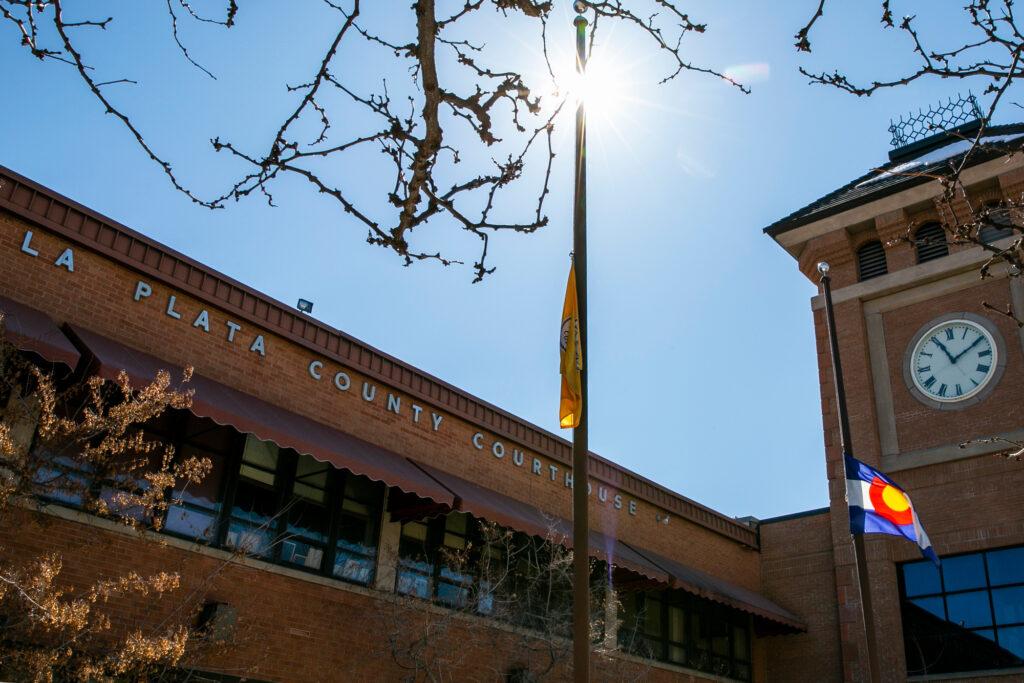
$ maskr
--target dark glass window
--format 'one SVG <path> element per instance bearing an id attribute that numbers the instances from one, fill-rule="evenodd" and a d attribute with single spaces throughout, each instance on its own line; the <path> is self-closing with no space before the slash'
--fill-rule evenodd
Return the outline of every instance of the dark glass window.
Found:
<path id="1" fill-rule="evenodd" d="M 924 225 L 915 232 L 914 241 L 918 264 L 923 263 L 949 255 L 949 249 L 945 230 L 938 222 L 932 222 Z"/>
<path id="2" fill-rule="evenodd" d="M 172 494 L 179 503 L 170 507 L 166 514 L 164 525 L 165 531 L 191 539 L 210 542 L 215 539 L 217 531 L 217 522 L 222 509 L 222 496 L 226 470 L 226 456 L 214 453 L 193 446 L 185 445 L 181 451 L 183 457 L 209 458 L 213 469 L 198 483 L 179 482 Z"/>
<path id="3" fill-rule="evenodd" d="M 399 564 L 396 579 L 396 588 L 397 592 L 423 598 L 429 598 L 433 596 L 434 563 L 430 557 L 434 554 L 428 550 L 428 523 L 414 521 L 403 523 L 399 547 Z"/>
<path id="4" fill-rule="evenodd" d="M 266 557 L 272 556 L 276 534 L 275 518 L 281 506 L 281 498 L 276 485 L 280 451 L 274 443 L 261 441 L 250 434 L 246 441 L 235 488 L 225 544 L 249 554 Z"/>
<path id="5" fill-rule="evenodd" d="M 629 592 L 621 596 L 622 608 L 620 615 L 619 646 L 625 650 L 644 657 L 666 661 L 702 671 L 741 680 L 751 680 L 751 616 L 678 590 Z"/>
<path id="6" fill-rule="evenodd" d="M 358 583 L 369 584 L 373 577 L 376 561 L 383 485 L 372 481 L 365 477 L 346 475 L 341 493 L 337 539 L 332 572 L 334 576 Z"/>
<path id="7" fill-rule="evenodd" d="M 942 568 L 937 568 L 928 560 L 902 564 L 900 568 L 904 641 L 909 675 L 950 673 L 1024 666 L 1024 546 L 942 558 Z"/>
<path id="8" fill-rule="evenodd" d="M 887 265 L 885 252 L 883 246 L 880 241 L 875 240 L 866 243 L 857 250 L 858 278 L 861 281 L 887 274 Z"/>
<path id="9" fill-rule="evenodd" d="M 398 592 L 424 598 L 431 598 L 443 604 L 454 607 L 466 607 L 473 593 L 474 582 L 478 569 L 468 556 L 470 535 L 475 531 L 475 520 L 467 514 L 454 512 L 427 522 L 417 521 L 403 523 L 399 552 L 400 556 L 396 587 Z"/>
<path id="10" fill-rule="evenodd" d="M 299 565 L 309 569 L 317 570 L 321 567 L 330 532 L 330 510 L 328 506 L 328 479 L 331 472 L 330 464 L 322 463 L 307 455 L 300 455 L 297 459 L 291 486 L 290 499 L 286 506 L 287 529 L 281 541 L 281 560 L 287 563 Z"/>

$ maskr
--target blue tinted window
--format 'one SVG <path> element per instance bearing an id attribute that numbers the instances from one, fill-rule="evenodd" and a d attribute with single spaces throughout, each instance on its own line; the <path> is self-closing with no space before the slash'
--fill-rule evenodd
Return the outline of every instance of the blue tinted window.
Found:
<path id="1" fill-rule="evenodd" d="M 1024 627 L 1013 627 L 999 630 L 999 645 L 1005 650 L 1007 650 L 1020 658 L 1024 658 Z"/>
<path id="2" fill-rule="evenodd" d="M 930 598 L 922 598 L 911 600 L 910 602 L 941 619 L 945 619 L 945 610 L 943 598 L 939 597 L 932 597 Z"/>
<path id="3" fill-rule="evenodd" d="M 990 583 L 994 585 L 1003 585 L 1011 583 L 1024 583 L 1024 547 L 994 551 L 987 553 L 988 566 Z"/>
<path id="4" fill-rule="evenodd" d="M 988 626 L 992 625 L 992 618 L 987 591 L 976 591 L 967 593 L 947 595 L 948 620 L 954 624 L 960 625 L 969 628 Z"/>
<path id="5" fill-rule="evenodd" d="M 985 572 L 982 554 L 973 554 L 944 559 L 942 563 L 942 570 L 946 592 L 981 587 L 985 587 Z"/>
<path id="6" fill-rule="evenodd" d="M 903 566 L 906 591 L 908 597 L 930 594 L 937 594 L 942 592 L 938 568 L 930 561 L 910 563 Z"/>
<path id="7" fill-rule="evenodd" d="M 943 558 L 941 570 L 937 572 L 930 563 L 918 561 L 901 565 L 900 570 L 904 590 L 902 618 L 906 667 L 908 675 L 955 673 L 1024 667 L 1024 547 L 988 551 Z M 939 576 L 942 584 L 936 587 Z"/>
<path id="8" fill-rule="evenodd" d="M 1005 624 L 1024 623 L 1024 587 L 994 589 L 992 592 L 993 605 L 997 624 Z"/>

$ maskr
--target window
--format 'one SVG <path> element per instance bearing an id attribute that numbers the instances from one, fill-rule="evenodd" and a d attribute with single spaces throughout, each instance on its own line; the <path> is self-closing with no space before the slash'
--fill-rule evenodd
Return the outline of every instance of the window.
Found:
<path id="1" fill-rule="evenodd" d="M 145 434 L 175 448 L 178 460 L 190 457 L 209 458 L 213 469 L 197 484 L 180 481 L 170 495 L 177 503 L 168 507 L 158 527 L 164 532 L 196 542 L 239 550 L 259 558 L 365 585 L 373 581 L 385 485 L 246 434 L 183 410 L 168 410 L 145 426 Z M 119 492 L 136 493 L 144 491 L 148 482 L 132 476 L 100 481 L 95 471 L 80 468 L 81 460 L 52 453 L 50 467 L 39 469 L 40 496 L 72 507 L 85 507 L 87 495 L 97 497 L 113 509 L 120 502 Z M 139 472 L 160 468 L 164 450 L 158 449 Z M 118 511 L 131 516 L 131 509 Z"/>
<path id="2" fill-rule="evenodd" d="M 372 580 L 376 562 L 378 532 L 378 522 L 381 512 L 381 492 L 382 486 L 364 477 L 345 474 L 340 504 L 338 531 L 332 572 L 334 576 L 365 585 Z"/>
<path id="3" fill-rule="evenodd" d="M 915 232 L 914 241 L 918 264 L 923 263 L 949 255 L 949 249 L 944 228 L 938 222 L 932 222 L 924 225 Z"/>
<path id="4" fill-rule="evenodd" d="M 919 561 L 900 565 L 903 628 L 908 674 L 950 673 L 1022 666 L 1024 662 L 1024 546 L 943 558 L 941 568 L 937 568 L 929 561 Z"/>
<path id="5" fill-rule="evenodd" d="M 475 530 L 475 521 L 468 514 L 453 512 L 447 515 L 427 521 L 404 522 L 399 548 L 399 564 L 396 586 L 398 592 L 436 601 L 452 607 L 465 607 L 471 598 L 476 572 L 468 556 L 470 533 Z"/>
<path id="6" fill-rule="evenodd" d="M 887 270 L 886 258 L 884 249 L 880 241 L 875 240 L 866 243 L 857 250 L 858 273 L 858 277 L 860 281 L 866 280 L 886 274 Z"/>
<path id="7" fill-rule="evenodd" d="M 694 596 L 679 590 L 631 592 L 622 596 L 621 625 L 619 631 L 619 646 L 638 655 L 741 680 L 750 680 L 752 675 L 750 647 L 751 617 L 743 613 Z"/>
<path id="8" fill-rule="evenodd" d="M 198 483 L 179 482 L 172 493 L 173 498 L 180 502 L 168 508 L 164 522 L 164 529 L 171 533 L 191 539 L 209 543 L 216 537 L 217 523 L 222 507 L 222 494 L 226 471 L 226 457 L 191 445 L 184 445 L 181 450 L 182 457 L 208 458 L 212 465 L 211 471 Z"/>
<path id="9" fill-rule="evenodd" d="M 277 471 L 281 452 L 273 443 L 261 441 L 250 435 L 246 440 L 233 498 L 225 544 L 249 554 L 266 557 L 270 557 L 274 549 L 275 531 L 275 517 L 281 505 L 281 497 L 277 488 Z"/>
<path id="10" fill-rule="evenodd" d="M 979 230 L 978 238 L 984 243 L 989 244 L 1011 236 L 1015 233 L 1013 228 L 1014 222 L 1010 212 L 1010 208 L 994 203 L 985 206 L 982 215 L 987 218 L 984 225 Z"/>

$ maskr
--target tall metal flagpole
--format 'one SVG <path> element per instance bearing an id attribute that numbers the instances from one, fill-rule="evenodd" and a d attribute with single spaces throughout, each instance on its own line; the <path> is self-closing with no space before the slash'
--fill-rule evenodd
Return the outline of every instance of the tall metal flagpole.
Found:
<path id="1" fill-rule="evenodd" d="M 573 242 L 581 355 L 583 360 L 580 376 L 582 408 L 578 426 L 573 429 L 572 457 L 573 463 L 573 538 L 574 560 L 573 631 L 573 649 L 574 679 L 576 683 L 588 683 L 590 676 L 590 628 L 589 605 L 590 593 L 588 495 L 588 369 L 589 359 L 587 345 L 587 262 L 586 239 L 586 115 L 584 98 L 579 96 L 576 113 L 575 182 L 573 228 Z M 574 20 L 576 31 L 577 71 L 581 81 L 586 71 L 586 30 L 588 22 L 583 15 L 587 8 L 586 2 L 578 0 L 573 4 L 577 15 Z"/>
<path id="2" fill-rule="evenodd" d="M 835 324 L 828 263 L 823 261 L 819 263 L 817 268 L 821 277 L 824 293 L 827 328 L 829 336 L 837 408 L 844 477 L 844 500 L 847 475 L 846 468 L 846 455 L 852 455 L 852 447 L 844 383 Z M 875 639 L 874 622 L 870 591 L 869 578 L 864 543 L 862 534 L 853 534 L 854 549 L 862 607 L 861 615 L 864 627 L 870 671 L 871 681 L 877 683 L 880 679 L 880 668 L 877 656 L 878 651 Z"/>

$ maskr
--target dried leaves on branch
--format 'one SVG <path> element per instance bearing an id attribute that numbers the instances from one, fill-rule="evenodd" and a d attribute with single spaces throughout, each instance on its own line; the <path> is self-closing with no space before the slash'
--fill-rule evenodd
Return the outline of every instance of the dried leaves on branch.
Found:
<path id="1" fill-rule="evenodd" d="M 525 25 L 533 34 L 522 38 L 547 62 L 547 77 L 556 75 L 549 58 L 550 21 L 566 21 L 557 28 L 570 35 L 568 7 L 541 0 L 415 0 L 411 7 L 395 5 L 385 20 L 359 0 L 322 0 L 333 27 L 306 79 L 281 88 L 290 105 L 281 120 L 258 122 L 267 134 L 262 146 L 236 142 L 230 129 L 212 140 L 213 150 L 229 154 L 240 164 L 241 174 L 221 193 L 190 187 L 172 166 L 167 152 L 155 150 L 109 86 L 135 83 L 119 74 L 98 75 L 81 46 L 83 32 L 107 32 L 117 16 L 104 16 L 95 3 L 74 3 L 63 0 L 0 0 L 0 23 L 13 27 L 22 44 L 38 59 L 69 63 L 106 112 L 116 117 L 177 189 L 207 209 L 223 208 L 229 201 L 259 195 L 273 205 L 274 182 L 288 175 L 326 197 L 366 231 L 366 242 L 392 250 L 408 263 L 427 258 L 447 265 L 458 261 L 445 250 L 421 247 L 438 234 L 414 240 L 414 232 L 436 223 L 462 229 L 479 242 L 472 266 L 476 282 L 494 270 L 487 262 L 489 238 L 497 232 L 532 233 L 548 224 L 545 208 L 555 155 L 552 140 L 553 128 L 565 121 L 566 95 L 547 92 L 553 86 L 524 75 L 518 55 L 522 44 L 507 39 Z M 667 82 L 685 71 L 706 74 L 747 90 L 721 73 L 685 59 L 686 36 L 707 30 L 668 0 L 605 0 L 591 3 L 592 37 L 600 26 L 614 22 L 638 33 L 668 64 Z M 184 0 L 166 0 L 167 28 L 180 53 L 205 78 L 215 78 L 215 71 L 202 63 L 183 38 L 184 22 L 214 23 L 228 30 L 245 17 L 234 0 L 217 4 L 219 12 L 206 16 Z M 377 190 L 370 194 L 356 192 L 340 172 L 355 165 L 370 173 L 367 151 L 383 154 L 388 169 L 375 178 Z M 403 72 L 407 81 L 368 88 L 359 79 L 369 64 L 381 64 L 380 72 Z M 512 187 L 525 182 L 534 201 L 505 196 Z"/>
<path id="2" fill-rule="evenodd" d="M 0 316 L 0 517 L 10 521 L 17 508 L 29 512 L 44 499 L 72 502 L 93 513 L 139 530 L 157 528 L 172 500 L 170 491 L 198 483 L 211 467 L 207 459 L 177 457 L 172 448 L 144 437 L 141 426 L 169 408 L 187 408 L 190 395 L 172 389 L 166 372 L 140 391 L 132 391 L 123 375 L 117 387 L 94 379 L 82 384 L 56 379 L 25 360 L 4 338 Z M 178 588 L 178 575 L 164 571 L 146 577 L 132 571 L 75 589 L 61 573 L 74 550 L 32 556 L 14 547 L 0 547 L 0 677 L 11 676 L 18 680 L 104 680 L 118 676 L 136 676 L 179 661 L 191 634 L 183 622 L 144 628 L 117 623 L 111 608 L 121 599 L 161 600 Z"/>

